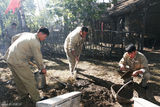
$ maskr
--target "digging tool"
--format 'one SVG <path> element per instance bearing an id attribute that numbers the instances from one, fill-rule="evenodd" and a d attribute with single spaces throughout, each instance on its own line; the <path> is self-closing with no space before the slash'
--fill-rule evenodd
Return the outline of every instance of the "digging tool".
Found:
<path id="1" fill-rule="evenodd" d="M 69 82 L 67 83 L 73 84 L 74 82 L 77 78 L 77 71 L 76 70 L 78 62 L 77 60 L 76 63 L 72 73 L 71 72 L 71 77 L 70 75 L 67 81 Z"/>
<path id="2" fill-rule="evenodd" d="M 123 72 L 122 76 L 121 74 L 121 79 L 126 79 L 131 77 L 133 72 L 135 72 L 133 70 L 128 67 L 130 66 L 126 66 L 126 71 L 125 69 L 126 72 L 125 73 Z M 122 73 L 122 71 L 120 70 L 117 72 Z"/>
<path id="3" fill-rule="evenodd" d="M 77 77 L 77 69 L 76 71 L 77 65 L 79 61 L 76 60 L 76 63 L 74 67 L 73 72 L 72 72 L 70 77 L 68 78 L 68 82 L 69 82 L 73 83 L 74 79 L 75 81 Z"/>
<path id="4" fill-rule="evenodd" d="M 72 91 L 73 87 L 71 84 L 67 83 L 65 83 L 61 81 L 55 77 L 51 77 L 51 79 L 53 79 L 60 83 L 67 89 Z"/>
<path id="5" fill-rule="evenodd" d="M 39 71 L 35 72 L 34 75 L 36 82 L 37 88 L 39 89 L 43 89 L 45 87 L 46 83 L 46 78 L 45 73 L 44 75 L 40 69 Z M 38 68 L 36 64 L 35 64 L 30 61 L 29 60 L 29 65 L 30 63 L 33 67 Z M 45 68 L 45 67 L 44 66 L 44 68 Z"/>
<path id="6" fill-rule="evenodd" d="M 74 79 L 78 78 L 77 77 L 77 70 L 76 69 L 79 61 L 76 61 L 76 62 L 73 72 L 74 72 L 73 75 Z"/>
<path id="7" fill-rule="evenodd" d="M 67 84 L 61 81 L 55 77 L 51 77 L 51 79 L 53 79 L 65 86 L 67 86 Z"/>
<path id="8" fill-rule="evenodd" d="M 34 73 L 35 79 L 37 84 L 36 84 L 38 89 L 43 89 L 45 87 L 46 83 L 46 77 L 45 76 L 41 71 L 40 69 L 39 71 Z"/>

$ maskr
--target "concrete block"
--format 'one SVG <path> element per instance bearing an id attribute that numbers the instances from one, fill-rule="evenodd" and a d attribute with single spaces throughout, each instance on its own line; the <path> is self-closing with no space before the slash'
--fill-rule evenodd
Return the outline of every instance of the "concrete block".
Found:
<path id="1" fill-rule="evenodd" d="M 72 92 L 61 95 L 56 97 L 47 99 L 42 101 L 38 101 L 36 104 L 36 107 L 79 107 L 80 105 L 81 96 L 81 92 L 75 91 L 76 92 Z"/>
<path id="2" fill-rule="evenodd" d="M 134 102 L 134 107 L 159 107 L 159 106 L 147 100 L 140 98 L 133 98 Z"/>

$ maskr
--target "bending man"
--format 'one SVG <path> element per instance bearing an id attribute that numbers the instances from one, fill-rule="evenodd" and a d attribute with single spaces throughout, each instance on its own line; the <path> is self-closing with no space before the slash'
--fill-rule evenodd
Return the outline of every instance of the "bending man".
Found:
<path id="1" fill-rule="evenodd" d="M 126 53 L 124 54 L 122 59 L 121 59 L 119 63 L 120 69 L 122 71 L 127 71 L 128 73 L 127 72 L 125 76 L 124 74 L 122 78 L 124 79 L 125 83 L 126 82 L 131 79 L 131 76 L 135 77 L 139 75 L 142 77 L 142 81 L 141 83 L 142 87 L 146 88 L 147 84 L 147 82 L 150 78 L 149 68 L 148 66 L 148 62 L 145 56 L 141 53 L 137 51 L 136 52 L 136 47 L 132 44 L 130 44 L 126 49 Z"/>
<path id="2" fill-rule="evenodd" d="M 79 59 L 82 49 L 83 44 L 86 36 L 88 32 L 88 28 L 86 27 L 78 27 L 75 29 L 70 33 L 69 34 L 66 39 L 64 44 L 64 48 L 67 58 L 69 62 L 69 66 L 70 72 L 73 76 L 74 72 L 76 61 L 77 61 L 78 63 Z"/>
<path id="3" fill-rule="evenodd" d="M 28 94 L 30 95 L 33 102 L 39 101 L 41 99 L 38 91 L 36 88 L 36 81 L 35 81 L 33 73 L 32 73 L 30 68 L 29 65 L 30 58 L 34 58 L 36 62 L 38 67 L 41 71 L 41 72 L 46 73 L 46 71 L 43 64 L 41 51 L 40 50 L 40 41 L 43 41 L 49 34 L 49 32 L 47 28 L 42 27 L 42 28 L 39 29 L 37 33 L 30 33 L 28 32 L 17 34 L 12 41 L 12 43 L 10 47 L 8 49 L 4 57 L 6 60 L 10 69 L 11 69 L 18 92 L 21 95 L 22 99 L 28 98 Z"/>

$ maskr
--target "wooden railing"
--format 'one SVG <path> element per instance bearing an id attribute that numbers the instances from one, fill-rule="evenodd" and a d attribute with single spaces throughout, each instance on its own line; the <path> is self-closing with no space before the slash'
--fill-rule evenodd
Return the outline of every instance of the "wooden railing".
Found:
<path id="1" fill-rule="evenodd" d="M 115 55 L 118 55 L 123 54 L 124 50 L 124 49 L 126 45 L 131 43 L 136 44 L 138 50 L 143 50 L 143 35 L 142 33 L 132 32 L 115 31 L 111 30 L 104 30 L 102 33 L 100 30 L 96 30 L 94 31 L 88 35 L 87 36 L 86 41 L 83 47 L 83 51 L 82 55 L 86 56 L 90 56 L 92 57 L 96 56 L 103 57 Z M 55 32 L 57 33 L 51 33 L 54 35 L 50 35 L 44 43 L 42 43 L 43 45 L 42 50 L 46 50 L 44 51 L 47 52 L 51 54 L 60 54 L 65 55 L 63 46 L 66 36 L 68 36 L 64 33 L 60 32 Z"/>

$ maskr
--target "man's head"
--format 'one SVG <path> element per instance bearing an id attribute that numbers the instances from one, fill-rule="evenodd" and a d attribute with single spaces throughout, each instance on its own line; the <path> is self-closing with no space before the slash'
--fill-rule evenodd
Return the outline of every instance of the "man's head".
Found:
<path id="1" fill-rule="evenodd" d="M 16 28 L 17 24 L 15 23 L 13 23 L 11 24 L 12 28 Z"/>
<path id="2" fill-rule="evenodd" d="M 131 45 L 128 45 L 126 49 L 125 49 L 127 53 L 128 51 L 128 54 L 130 58 L 134 58 L 136 54 L 136 48 L 133 44 L 129 44 Z"/>
<path id="3" fill-rule="evenodd" d="M 37 35 L 40 41 L 41 41 L 45 40 L 48 35 L 49 37 L 49 30 L 47 28 L 43 27 L 42 27 L 37 31 Z"/>
<path id="4" fill-rule="evenodd" d="M 85 38 L 88 32 L 88 28 L 84 26 L 84 27 L 81 28 L 80 35 L 83 37 L 81 38 Z"/>

